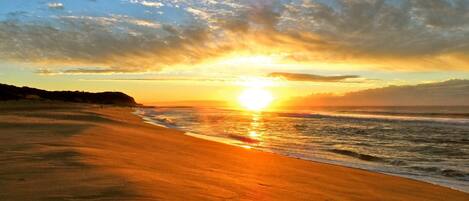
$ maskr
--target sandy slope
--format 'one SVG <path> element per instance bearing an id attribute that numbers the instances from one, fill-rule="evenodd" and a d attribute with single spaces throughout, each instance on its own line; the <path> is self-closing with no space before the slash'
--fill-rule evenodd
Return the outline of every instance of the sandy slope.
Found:
<path id="1" fill-rule="evenodd" d="M 442 200 L 446 201 L 469 200 L 468 194 L 421 182 L 359 170 L 305 161 L 226 145 L 199 139 L 184 135 L 177 131 L 153 126 L 141 122 L 139 118 L 131 114 L 131 109 L 82 105 L 74 105 L 18 102 L 0 103 L 0 200 L 29 200 L 208 200 Z"/>

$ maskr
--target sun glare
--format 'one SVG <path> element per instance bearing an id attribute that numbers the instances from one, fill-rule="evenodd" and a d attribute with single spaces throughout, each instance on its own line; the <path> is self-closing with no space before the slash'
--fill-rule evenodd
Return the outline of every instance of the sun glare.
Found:
<path id="1" fill-rule="evenodd" d="M 221 63 L 219 64 L 230 65 L 238 65 L 236 66 L 243 65 L 257 65 L 261 64 L 266 65 L 273 65 L 276 63 L 274 57 L 263 55 L 247 55 L 249 56 L 243 55 L 233 55 L 235 56 L 231 56 L 223 58 L 219 61 Z"/>
<path id="2" fill-rule="evenodd" d="M 240 94 L 239 99 L 240 104 L 245 108 L 249 110 L 256 111 L 260 111 L 265 108 L 272 102 L 273 98 L 272 94 L 268 91 L 264 89 L 260 88 L 250 88 L 246 89 Z"/>

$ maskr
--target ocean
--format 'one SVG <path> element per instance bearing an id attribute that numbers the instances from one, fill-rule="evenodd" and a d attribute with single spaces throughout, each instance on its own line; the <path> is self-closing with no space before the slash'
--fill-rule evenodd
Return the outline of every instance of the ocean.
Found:
<path id="1" fill-rule="evenodd" d="M 305 108 L 265 112 L 250 112 L 231 109 L 200 107 L 157 107 L 155 108 L 138 108 L 135 113 L 140 116 L 148 123 L 185 131 L 188 135 L 229 144 L 246 148 L 259 150 L 307 160 L 340 165 L 410 178 L 469 192 L 469 107 L 347 107 Z"/>

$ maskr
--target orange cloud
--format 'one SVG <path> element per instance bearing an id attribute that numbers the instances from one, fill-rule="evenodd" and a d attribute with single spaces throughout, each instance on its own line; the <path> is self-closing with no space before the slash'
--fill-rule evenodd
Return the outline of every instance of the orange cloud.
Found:
<path id="1" fill-rule="evenodd" d="M 10 61 L 30 63 L 39 66 L 57 67 L 84 66 L 76 69 L 57 70 L 63 73 L 75 73 L 80 72 L 95 73 L 156 71 L 176 65 L 192 66 L 238 52 L 260 55 L 279 55 L 283 63 L 342 63 L 372 66 L 379 69 L 394 70 L 469 70 L 469 4 L 466 0 L 453 3 L 444 0 L 434 1 L 404 1 L 397 6 L 381 0 L 363 1 L 341 0 L 337 9 L 314 1 L 296 1 L 286 4 L 281 4 L 276 1 L 263 1 L 242 6 L 238 5 L 231 7 L 236 10 L 229 11 L 191 5 L 189 12 L 196 16 L 194 23 L 185 25 L 164 24 L 146 20 L 117 16 L 101 19 L 90 17 L 58 17 L 54 23 L 42 22 L 0 21 L 0 59 Z M 139 4 L 145 1 L 134 1 Z"/>
<path id="2" fill-rule="evenodd" d="M 283 78 L 287 80 L 294 81 L 299 81 L 320 82 L 342 82 L 348 80 L 346 79 L 360 78 L 360 76 L 354 75 L 350 75 L 330 76 L 326 76 L 310 74 L 292 73 L 278 72 L 274 72 L 269 74 L 270 77 L 278 77 Z"/>

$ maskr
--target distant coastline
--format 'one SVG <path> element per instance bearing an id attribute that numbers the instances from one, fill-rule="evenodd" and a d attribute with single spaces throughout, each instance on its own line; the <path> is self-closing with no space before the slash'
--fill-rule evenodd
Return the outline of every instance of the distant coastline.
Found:
<path id="1" fill-rule="evenodd" d="M 123 106 L 135 106 L 139 105 L 134 98 L 124 93 L 120 92 L 100 92 L 96 93 L 79 91 L 50 91 L 39 89 L 27 87 L 19 87 L 11 85 L 4 84 L 0 84 L 0 101 L 13 100 L 46 100 L 59 101 L 81 103 L 104 104 Z"/>

